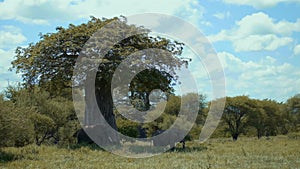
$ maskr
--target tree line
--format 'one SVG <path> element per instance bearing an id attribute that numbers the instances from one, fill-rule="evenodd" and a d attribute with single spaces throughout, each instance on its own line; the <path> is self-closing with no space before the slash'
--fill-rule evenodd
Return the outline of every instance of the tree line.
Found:
<path id="1" fill-rule="evenodd" d="M 34 93 L 23 88 L 19 87 L 9 87 L 0 98 L 0 134 L 1 138 L 0 143 L 1 147 L 6 146 L 22 146 L 34 143 L 38 145 L 45 144 L 50 145 L 57 144 L 63 146 L 77 144 L 77 133 L 81 128 L 73 106 L 72 100 L 61 97 L 51 97 L 49 93 L 40 89 L 36 89 Z M 220 122 L 212 137 L 232 137 L 233 140 L 237 140 L 239 136 L 256 137 L 283 135 L 300 131 L 300 97 L 297 95 L 290 98 L 284 103 L 280 103 L 276 101 L 268 99 L 260 100 L 256 99 L 252 99 L 246 96 L 227 97 L 224 111 Z M 152 122 L 142 124 L 128 120 L 121 115 L 115 110 L 117 129 L 121 133 L 131 137 L 151 137 L 156 130 L 167 130 L 175 121 L 180 111 L 181 97 L 173 95 L 168 98 L 164 112 L 156 119 Z M 204 96 L 200 94 L 199 103 L 199 111 L 193 127 L 186 137 L 187 140 L 194 140 L 199 139 L 199 135 L 206 119 L 210 103 L 206 101 Z M 182 97 L 191 97 L 196 94 L 191 93 Z"/>

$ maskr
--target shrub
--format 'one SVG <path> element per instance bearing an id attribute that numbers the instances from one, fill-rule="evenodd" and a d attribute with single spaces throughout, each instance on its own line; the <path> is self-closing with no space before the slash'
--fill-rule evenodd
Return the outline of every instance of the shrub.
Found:
<path id="1" fill-rule="evenodd" d="M 139 131 L 139 124 L 131 121 L 119 118 L 117 120 L 118 131 L 123 134 L 127 136 L 136 138 L 140 136 Z"/>

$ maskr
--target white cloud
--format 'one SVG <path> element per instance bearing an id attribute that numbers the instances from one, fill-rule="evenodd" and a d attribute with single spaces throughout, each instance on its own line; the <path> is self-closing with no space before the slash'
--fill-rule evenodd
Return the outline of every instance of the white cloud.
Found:
<path id="1" fill-rule="evenodd" d="M 13 26 L 2 26 L 2 30 L 0 30 L 0 48 L 9 48 L 21 43 L 25 41 L 26 41 L 26 37 L 21 33 L 20 29 Z"/>
<path id="2" fill-rule="evenodd" d="M 13 59 L 14 55 L 14 51 L 12 50 L 6 50 L 0 49 L 0 58 L 1 56 L 0 63 L 0 74 L 4 73 L 5 71 L 7 72 L 11 64 L 10 64 Z"/>
<path id="3" fill-rule="evenodd" d="M 0 19 L 13 19 L 18 20 L 22 22 L 29 23 L 27 22 L 38 24 L 47 24 L 52 21 L 67 21 L 74 20 L 82 18 L 88 18 L 89 16 L 102 17 L 106 17 L 108 18 L 123 15 L 127 16 L 129 15 L 148 12 L 152 12 L 168 14 L 173 14 L 176 12 L 180 12 L 180 15 L 187 17 L 191 20 L 195 21 L 202 16 L 202 9 L 200 5 L 194 0 L 167 0 L 163 1 L 157 0 L 152 1 L 128 0 L 130 1 L 116 0 L 112 1 L 108 0 L 38 0 L 40 1 L 31 0 L 25 1 L 21 0 L 17 0 L 11 1 L 5 0 L 2 2 L 0 2 Z"/>
<path id="4" fill-rule="evenodd" d="M 198 2 L 200 1 L 194 0 L 189 1 L 191 2 L 186 2 L 182 4 L 182 6 L 178 9 L 180 10 L 176 10 L 172 13 L 170 14 L 175 14 L 180 17 L 196 25 L 211 26 L 211 23 L 203 18 L 205 11 L 204 7 Z"/>
<path id="5" fill-rule="evenodd" d="M 267 50 L 271 51 L 275 50 L 280 47 L 290 44 L 294 40 L 290 36 L 294 32 L 300 32 L 300 18 L 295 22 L 281 21 L 277 22 L 272 18 L 270 18 L 266 13 L 260 12 L 245 16 L 239 21 L 237 21 L 235 25 L 232 29 L 228 30 L 223 30 L 219 32 L 219 33 L 215 35 L 209 36 L 209 39 L 214 42 L 219 41 L 231 41 L 236 51 L 254 51 Z"/>
<path id="6" fill-rule="evenodd" d="M 233 4 L 240 5 L 244 5 L 253 6 L 255 8 L 260 9 L 273 7 L 280 3 L 300 3 L 300 0 L 223 0 L 223 2 Z"/>
<path id="7" fill-rule="evenodd" d="M 219 19 L 224 19 L 230 17 L 230 15 L 231 15 L 229 11 L 225 12 L 222 13 L 222 12 L 215 13 L 213 16 Z"/>
<path id="8" fill-rule="evenodd" d="M 276 23 L 276 21 L 272 18 L 271 18 L 266 14 L 262 12 L 252 14 L 246 16 L 236 23 L 236 25 L 240 27 L 239 28 L 238 33 L 247 35 L 252 34 L 266 34 L 270 33 L 284 35 L 289 35 L 293 32 L 298 31 L 300 31 L 300 19 L 299 19 L 295 22 L 289 22 L 284 20 Z"/>
<path id="9" fill-rule="evenodd" d="M 273 34 L 268 34 L 266 35 L 251 35 L 241 39 L 236 40 L 233 44 L 236 51 L 258 51 L 263 49 L 266 50 L 273 51 L 280 47 L 285 46 L 289 44 L 293 41 L 293 39 L 288 37 L 284 37 L 280 38 Z"/>
<path id="10" fill-rule="evenodd" d="M 11 66 L 11 61 L 13 60 L 14 52 L 13 50 L 6 50 L 0 49 L 0 58 L 1 56 L 0 63 L 0 92 L 7 87 L 8 83 L 10 83 L 10 85 L 14 85 L 18 82 L 20 82 L 20 78 L 21 79 L 19 74 L 15 74 L 14 72 L 9 72 L 8 70 Z"/>
<path id="11" fill-rule="evenodd" d="M 300 56 L 300 44 L 295 46 L 293 52 L 294 50 L 294 55 L 298 56 L 299 54 Z"/>
<path id="12" fill-rule="evenodd" d="M 280 63 L 274 58 L 270 56 L 266 56 L 257 62 L 249 61 L 244 61 L 230 53 L 224 52 L 217 53 L 218 54 L 224 67 L 227 85 L 227 91 L 228 95 L 233 96 L 246 94 L 256 98 L 262 99 L 266 98 L 275 99 L 280 101 L 284 101 L 290 97 L 300 92 L 300 68 L 294 66 L 288 63 Z"/>
<path id="13" fill-rule="evenodd" d="M 73 12 L 70 5 L 71 0 L 67 0 L 63 1 L 55 0 L 52 1 L 44 0 L 37 1 L 33 0 L 24 1 L 20 0 L 10 1 L 6 0 L 0 3 L 0 18 L 3 19 L 13 19 L 18 20 L 25 23 L 46 24 L 50 18 L 54 20 L 58 19 L 62 20 L 68 18 L 73 18 L 76 17 L 71 15 L 75 13 Z"/>

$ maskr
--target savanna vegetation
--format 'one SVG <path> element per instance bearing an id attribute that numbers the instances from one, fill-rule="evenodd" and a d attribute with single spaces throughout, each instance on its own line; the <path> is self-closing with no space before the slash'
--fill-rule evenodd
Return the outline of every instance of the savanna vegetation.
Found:
<path id="1" fill-rule="evenodd" d="M 177 169 L 193 169 L 197 168 L 201 169 L 218 168 L 263 168 L 268 169 L 272 168 L 276 169 L 295 168 L 299 168 L 300 164 L 299 135 L 297 140 L 295 136 L 290 136 L 262 137 L 261 139 L 244 137 L 234 142 L 230 139 L 223 138 L 211 139 L 203 144 L 195 142 L 188 142 L 185 151 L 178 147 L 172 152 L 168 152 L 155 156 L 147 158 L 128 158 L 115 155 L 92 146 L 77 146 L 66 148 L 59 148 L 56 146 L 52 146 L 40 145 L 42 146 L 31 145 L 20 148 L 11 147 L 2 149 L 0 156 L 1 158 L 0 167 L 3 168 L 21 169 L 26 168 L 72 168 L 103 169 L 107 168 L 126 169 L 138 169 L 142 168 L 167 169 L 172 168 Z"/>
<path id="2" fill-rule="evenodd" d="M 198 114 L 193 127 L 186 137 L 189 141 L 185 150 L 178 148 L 173 152 L 168 152 L 156 157 L 144 159 L 134 159 L 119 157 L 104 151 L 92 145 L 78 145 L 77 136 L 81 127 L 73 105 L 72 92 L 72 79 L 75 62 L 79 55 L 84 45 L 94 33 L 108 23 L 116 21 L 118 30 L 129 31 L 133 33 L 140 32 L 114 45 L 104 57 L 105 61 L 98 66 L 95 83 L 96 105 L 86 96 L 86 115 L 99 107 L 106 121 L 114 128 L 123 134 L 133 137 L 150 137 L 158 129 L 163 130 L 168 129 L 175 121 L 180 111 L 181 97 L 175 95 L 173 86 L 177 81 L 174 69 L 189 65 L 188 63 L 179 59 L 185 44 L 175 41 L 159 37 L 152 37 L 147 29 L 127 24 L 125 18 L 102 19 L 92 18 L 89 22 L 77 26 L 70 24 L 68 28 L 56 27 L 57 32 L 41 35 L 39 42 L 31 44 L 25 48 L 17 47 L 15 59 L 12 63 L 12 70 L 22 74 L 23 82 L 16 86 L 9 86 L 0 96 L 0 166 L 4 168 L 160 168 L 293 168 L 300 167 L 300 153 L 299 149 L 300 129 L 300 95 L 296 95 L 285 102 L 280 103 L 274 100 L 267 99 L 261 100 L 253 99 L 248 96 L 227 97 L 224 112 L 219 125 L 209 141 L 203 144 L 196 143 L 209 110 L 210 103 L 203 94 L 199 96 L 199 107 Z M 157 57 L 152 64 L 146 64 L 147 70 L 141 72 L 135 76 L 130 84 L 128 97 L 137 110 L 151 110 L 152 104 L 149 99 L 151 91 L 155 89 L 160 89 L 166 93 L 165 102 L 157 103 L 156 107 L 162 107 L 166 103 L 165 111 L 155 121 L 142 124 L 125 119 L 115 108 L 112 100 L 111 89 L 111 80 L 115 69 L 126 56 L 134 52 L 150 48 L 164 49 L 170 52 L 174 59 L 167 63 L 163 62 L 164 58 Z M 78 88 L 88 78 L 83 74 L 76 74 Z M 86 93 L 91 92 L 91 86 L 82 86 Z M 195 97 L 194 92 L 183 96 L 187 98 Z M 124 32 L 115 31 L 116 36 L 122 37 Z M 82 72 L 88 72 L 91 67 L 86 66 Z M 157 65 L 161 68 L 165 71 L 156 71 Z M 85 122 L 88 126 L 93 121 L 89 120 Z M 110 35 L 102 35 L 109 40 Z M 114 142 L 120 142 L 115 137 Z M 86 55 L 87 59 L 93 59 Z"/>

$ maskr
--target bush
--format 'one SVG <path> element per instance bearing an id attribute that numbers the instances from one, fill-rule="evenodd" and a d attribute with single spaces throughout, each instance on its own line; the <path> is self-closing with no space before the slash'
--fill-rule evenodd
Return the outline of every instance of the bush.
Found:
<path id="1" fill-rule="evenodd" d="M 140 136 L 138 128 L 139 128 L 139 124 L 131 121 L 120 118 L 118 118 L 117 121 L 118 131 L 123 134 L 130 137 L 138 138 Z"/>
<path id="2" fill-rule="evenodd" d="M 23 158 L 23 156 L 19 154 L 20 155 L 13 154 L 8 152 L 0 151 L 0 163 L 11 162 L 9 161 L 19 160 Z"/>
<path id="3" fill-rule="evenodd" d="M 14 146 L 21 147 L 19 146 L 24 146 L 32 143 L 33 141 L 33 134 L 34 136 L 33 126 L 28 118 L 26 114 L 28 110 L 24 109 L 15 108 L 13 103 L 11 101 L 3 100 L 3 98 L 0 98 L 0 108 L 1 106 L 0 113 L 0 147 Z"/>
<path id="4" fill-rule="evenodd" d="M 74 121 L 70 121 L 72 122 L 69 122 L 59 129 L 58 133 L 59 139 L 59 145 L 71 145 L 76 143 L 77 141 L 77 137 L 76 132 L 80 129 L 80 125 L 79 122 Z"/>

